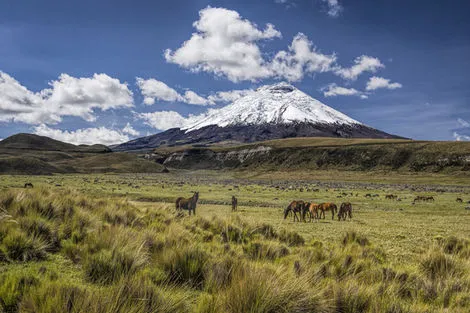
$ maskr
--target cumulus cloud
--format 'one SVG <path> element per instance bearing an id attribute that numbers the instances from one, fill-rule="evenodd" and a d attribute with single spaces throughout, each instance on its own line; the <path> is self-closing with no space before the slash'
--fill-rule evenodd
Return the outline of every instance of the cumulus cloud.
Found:
<path id="1" fill-rule="evenodd" d="M 351 68 L 343 68 L 335 64 L 337 59 L 335 54 L 322 54 L 304 34 L 298 33 L 287 50 L 282 50 L 274 54 L 273 58 L 268 58 L 260 50 L 259 41 L 280 38 L 282 34 L 271 24 L 267 24 L 264 30 L 252 22 L 241 17 L 238 12 L 222 8 L 207 7 L 199 12 L 199 20 L 193 23 L 196 30 L 188 40 L 175 50 L 166 49 L 165 56 L 167 62 L 173 63 L 195 72 L 203 71 L 224 77 L 234 82 L 245 81 L 258 81 L 262 79 L 271 78 L 285 79 L 291 81 L 301 80 L 306 74 L 332 72 L 348 80 L 354 80 L 365 71 L 374 72 L 384 66 L 379 59 L 364 55 L 357 58 Z M 336 0 L 327 0 L 331 14 L 339 14 L 341 7 Z"/>
<path id="2" fill-rule="evenodd" d="M 254 90 L 250 89 L 243 89 L 245 90 L 241 90 L 221 91 L 216 93 L 209 96 L 208 99 L 210 102 L 214 103 L 218 102 L 227 103 L 233 102 L 238 99 L 242 97 L 246 96 L 255 92 Z"/>
<path id="3" fill-rule="evenodd" d="M 354 60 L 354 65 L 349 68 L 337 68 L 334 73 L 347 80 L 356 80 L 362 73 L 366 72 L 370 72 L 375 73 L 378 69 L 386 67 L 382 63 L 378 58 L 362 55 Z"/>
<path id="4" fill-rule="evenodd" d="M 196 105 L 205 105 L 209 104 L 208 100 L 205 98 L 190 90 L 189 90 L 185 92 L 184 98 L 186 103 Z"/>
<path id="5" fill-rule="evenodd" d="M 96 120 L 95 109 L 105 111 L 111 109 L 133 106 L 133 94 L 126 84 L 105 74 L 95 74 L 89 78 L 76 78 L 66 74 L 61 74 L 58 79 L 50 82 L 50 87 L 35 93 L 29 90 L 8 74 L 0 71 L 0 121 L 9 122 L 23 122 L 29 124 L 54 124 L 60 122 L 63 116 L 74 116 L 82 118 L 88 121 Z"/>
<path id="6" fill-rule="evenodd" d="M 170 87 L 162 81 L 157 80 L 153 78 L 145 79 L 138 77 L 137 76 L 136 81 L 141 93 L 144 97 L 144 103 L 147 105 L 153 105 L 157 99 L 158 100 L 169 102 L 181 102 L 189 104 L 198 105 L 204 105 L 213 104 L 205 98 L 190 90 L 186 91 L 184 95 L 182 95 L 174 89 Z"/>
<path id="7" fill-rule="evenodd" d="M 159 112 L 147 113 L 138 113 L 136 118 L 143 120 L 145 124 L 149 126 L 158 130 L 165 130 L 173 128 L 182 128 L 186 126 L 191 119 L 191 115 L 188 119 L 184 117 L 177 112 L 173 111 L 157 111 Z"/>
<path id="8" fill-rule="evenodd" d="M 196 72 L 203 71 L 226 77 L 230 80 L 236 82 L 244 80 L 255 80 L 271 76 L 269 69 L 266 65 L 261 52 L 257 44 L 258 41 L 281 37 L 281 33 L 271 24 L 267 24 L 264 30 L 259 29 L 255 24 L 241 17 L 238 12 L 222 8 L 207 7 L 199 12 L 200 19 L 192 24 L 197 29 L 190 39 L 183 43 L 181 47 L 174 51 L 167 49 L 164 55 L 167 61 Z"/>
<path id="9" fill-rule="evenodd" d="M 328 11 L 327 12 L 329 16 L 334 17 L 338 17 L 343 9 L 338 0 L 321 0 L 326 3 L 328 7 Z"/>
<path id="10" fill-rule="evenodd" d="M 179 101 L 183 102 L 184 98 L 175 90 L 164 83 L 153 78 L 149 79 L 145 79 L 138 77 L 136 79 L 139 88 L 141 92 L 144 97 L 144 103 L 148 105 L 153 105 L 155 102 L 155 100 L 161 100 L 171 102 Z"/>
<path id="11" fill-rule="evenodd" d="M 134 129 L 129 122 L 128 122 L 124 128 L 122 129 L 122 133 L 127 134 L 131 136 L 139 136 L 140 134 L 140 132 Z"/>
<path id="12" fill-rule="evenodd" d="M 470 141 L 470 136 L 461 134 L 456 132 L 455 133 L 454 131 L 453 136 L 456 141 Z"/>
<path id="13" fill-rule="evenodd" d="M 372 77 L 371 77 L 367 83 L 366 90 L 370 91 L 383 88 L 389 89 L 393 90 L 394 89 L 402 88 L 402 84 L 396 82 L 392 83 L 391 84 L 390 79 L 386 79 L 381 77 L 374 76 Z"/>
<path id="14" fill-rule="evenodd" d="M 338 85 L 333 83 L 321 89 L 322 90 L 325 97 L 346 96 L 358 96 L 362 98 L 362 99 L 366 99 L 367 95 L 353 88 L 347 88 L 339 86 Z"/>
<path id="15" fill-rule="evenodd" d="M 336 55 L 326 55 L 318 52 L 311 41 L 303 34 L 299 32 L 294 38 L 287 51 L 279 51 L 275 56 L 270 66 L 272 72 L 274 76 L 292 81 L 296 81 L 301 80 L 306 73 L 325 72 L 332 70 L 332 66 L 336 61 Z"/>
<path id="16" fill-rule="evenodd" d="M 112 145 L 129 141 L 129 137 L 125 134 L 123 132 L 103 127 L 95 128 L 87 128 L 70 131 L 50 128 L 46 125 L 42 124 L 41 125 L 34 127 L 34 133 L 38 135 L 45 136 L 58 140 L 78 145 L 83 144 L 89 145 L 96 144 Z"/>

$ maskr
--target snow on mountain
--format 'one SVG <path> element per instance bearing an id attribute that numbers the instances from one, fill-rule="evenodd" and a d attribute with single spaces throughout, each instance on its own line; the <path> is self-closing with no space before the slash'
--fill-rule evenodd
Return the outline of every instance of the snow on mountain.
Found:
<path id="1" fill-rule="evenodd" d="M 331 124 L 362 125 L 361 123 L 311 97 L 293 86 L 286 83 L 279 83 L 277 84 L 264 86 L 259 88 L 254 92 L 235 101 L 231 104 L 219 109 L 212 109 L 201 116 L 193 118 L 191 123 L 187 126 L 183 128 L 188 132 L 211 125 L 215 125 L 222 127 L 241 125 L 284 124 L 289 124 L 295 122 L 302 122 L 316 124 Z"/>

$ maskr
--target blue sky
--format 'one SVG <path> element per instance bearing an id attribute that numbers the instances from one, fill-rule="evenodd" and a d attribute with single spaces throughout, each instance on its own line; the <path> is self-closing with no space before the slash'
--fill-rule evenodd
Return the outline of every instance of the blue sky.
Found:
<path id="1" fill-rule="evenodd" d="M 5 0 L 0 3 L 0 139 L 18 132 L 32 132 L 75 143 L 100 142 L 110 144 L 157 132 L 170 127 L 183 126 L 188 116 L 202 114 L 209 109 L 219 107 L 261 85 L 287 80 L 311 96 L 359 121 L 385 131 L 416 139 L 443 140 L 470 140 L 470 3 L 466 1 L 345 0 L 181 1 L 65 1 Z"/>

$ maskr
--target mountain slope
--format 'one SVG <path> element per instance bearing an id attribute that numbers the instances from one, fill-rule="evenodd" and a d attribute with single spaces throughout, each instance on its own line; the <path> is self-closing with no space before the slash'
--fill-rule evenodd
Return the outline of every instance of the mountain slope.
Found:
<path id="1" fill-rule="evenodd" d="M 298 122 L 324 124 L 344 124 L 351 125 L 360 123 L 342 113 L 335 110 L 316 100 L 294 87 L 284 83 L 260 87 L 255 92 L 235 101 L 235 102 L 220 109 L 211 110 L 201 118 L 192 123 L 184 129 L 190 131 L 212 125 L 221 127 L 247 125 L 278 124 L 286 124 Z"/>
<path id="2" fill-rule="evenodd" d="M 350 138 L 401 138 L 369 127 L 326 105 L 288 84 L 278 84 L 260 87 L 254 92 L 235 101 L 231 104 L 219 109 L 211 109 L 202 115 L 189 118 L 186 126 L 181 129 L 176 128 L 154 135 L 136 139 L 114 147 L 114 151 L 144 150 L 154 148 L 164 145 L 211 144 L 224 142 L 235 143 L 246 143 L 274 139 L 297 137 L 327 137 Z"/>

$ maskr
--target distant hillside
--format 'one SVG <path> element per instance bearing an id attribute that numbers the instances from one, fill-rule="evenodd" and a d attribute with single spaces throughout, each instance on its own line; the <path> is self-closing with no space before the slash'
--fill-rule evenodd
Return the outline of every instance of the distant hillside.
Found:
<path id="1" fill-rule="evenodd" d="M 90 146 L 86 145 L 82 145 L 78 146 L 71 144 L 62 142 L 48 137 L 33 134 L 21 133 L 9 137 L 1 141 L 0 142 L 0 149 L 20 149 L 31 150 L 52 151 L 75 152 L 103 153 L 107 152 L 111 152 L 111 149 L 103 145 L 98 145 L 100 144 Z"/>
<path id="2" fill-rule="evenodd" d="M 77 146 L 52 139 L 47 137 L 30 134 L 17 134 L 0 141 L 0 174 L 46 175 L 57 173 L 94 173 L 117 172 L 150 173 L 161 172 L 166 170 L 164 166 L 157 162 L 148 160 L 143 157 L 136 154 L 118 153 L 114 153 L 107 147 L 103 145 L 95 145 L 89 146 L 83 145 Z"/>
<path id="3" fill-rule="evenodd" d="M 458 171 L 470 173 L 470 142 L 434 142 L 403 140 L 363 139 L 304 138 L 303 138 L 275 140 L 233 147 L 213 146 L 203 148 L 199 147 L 180 147 L 156 149 L 156 153 L 165 157 L 164 165 L 175 168 L 194 169 L 251 169 L 259 171 L 292 170 L 306 170 L 329 169 L 368 171 L 373 170 L 416 171 L 443 172 Z"/>

